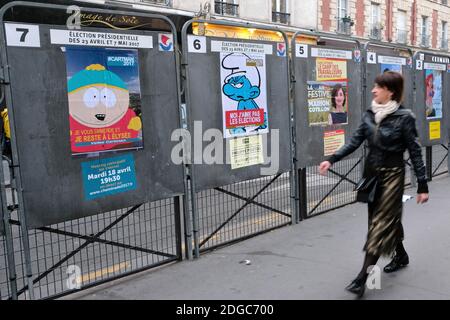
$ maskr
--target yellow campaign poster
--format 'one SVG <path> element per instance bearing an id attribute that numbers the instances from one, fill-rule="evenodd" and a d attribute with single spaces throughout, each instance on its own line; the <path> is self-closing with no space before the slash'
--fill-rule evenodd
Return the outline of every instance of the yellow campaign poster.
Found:
<path id="1" fill-rule="evenodd" d="M 441 134 L 440 121 L 429 122 L 429 132 L 430 140 L 440 139 L 441 138 Z"/>
<path id="2" fill-rule="evenodd" d="M 241 137 L 237 137 L 230 140 L 230 151 L 231 169 L 236 169 L 253 165 L 265 163 L 264 162 L 262 144 L 262 135 L 252 135 L 254 136 Z"/>
<path id="3" fill-rule="evenodd" d="M 317 58 L 316 63 L 316 73 L 317 81 L 347 81 L 347 60 L 336 59 L 322 58 Z"/>
<path id="4" fill-rule="evenodd" d="M 324 132 L 324 156 L 328 156 L 333 154 L 334 153 L 341 147 L 345 144 L 345 134 L 344 130 L 340 129 L 342 130 L 328 131 L 330 132 Z"/>

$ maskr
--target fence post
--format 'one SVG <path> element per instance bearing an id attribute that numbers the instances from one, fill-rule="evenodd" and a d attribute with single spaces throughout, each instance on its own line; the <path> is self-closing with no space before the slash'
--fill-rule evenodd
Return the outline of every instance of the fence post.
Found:
<path id="1" fill-rule="evenodd" d="M 448 142 L 447 147 L 447 171 L 450 175 L 450 142 Z"/>
<path id="2" fill-rule="evenodd" d="M 427 148 L 426 146 L 426 171 L 427 179 L 428 181 L 432 181 L 432 146 L 428 146 Z"/>
<path id="3" fill-rule="evenodd" d="M 298 172 L 299 172 L 298 182 L 299 184 L 299 200 L 300 216 L 300 220 L 302 220 L 306 219 L 308 215 L 307 208 L 307 185 L 306 172 L 306 168 L 300 168 Z"/>
<path id="4" fill-rule="evenodd" d="M 17 278 L 15 266 L 16 266 L 14 254 L 14 248 L 11 227 L 9 222 L 10 218 L 10 211 L 8 210 L 5 186 L 5 178 L 3 168 L 3 161 L 1 161 L 0 166 L 1 193 L 0 201 L 1 203 L 1 209 L 3 212 L 3 219 L 0 223 L 3 223 L 5 235 L 7 260 L 7 267 L 9 279 L 11 296 L 12 300 L 18 300 L 17 287 Z M 12 175 L 10 173 L 10 186 L 11 184 Z M 2 150 L 0 150 L 0 155 L 2 154 Z M 14 190 L 11 190 L 12 194 L 14 193 Z M 0 157 L 1 160 L 4 157 Z M 14 201 L 12 205 L 14 206 Z M 11 165 L 8 166 L 11 168 Z M 12 199 L 14 200 L 13 196 Z"/>

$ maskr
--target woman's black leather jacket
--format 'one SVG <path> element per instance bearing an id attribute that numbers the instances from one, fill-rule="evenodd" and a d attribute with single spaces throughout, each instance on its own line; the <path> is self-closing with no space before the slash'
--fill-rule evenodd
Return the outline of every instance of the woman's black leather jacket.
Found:
<path id="1" fill-rule="evenodd" d="M 384 118 L 379 125 L 376 124 L 374 114 L 372 110 L 368 110 L 364 113 L 361 124 L 348 143 L 335 152 L 328 160 L 332 163 L 336 162 L 355 151 L 366 139 L 368 143 L 368 153 L 366 159 L 366 164 L 369 168 L 390 167 L 404 167 L 403 155 L 406 149 L 409 151 L 410 157 L 418 182 L 418 193 L 428 193 L 426 172 L 422 157 L 421 147 L 417 138 L 418 137 L 414 115 L 411 111 L 400 106 L 398 110 Z"/>

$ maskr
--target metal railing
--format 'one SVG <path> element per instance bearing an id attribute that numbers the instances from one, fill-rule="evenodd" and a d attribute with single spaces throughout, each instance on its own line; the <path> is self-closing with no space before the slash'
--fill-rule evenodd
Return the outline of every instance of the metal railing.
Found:
<path id="1" fill-rule="evenodd" d="M 284 24 L 290 24 L 290 16 L 292 16 L 288 13 L 278 12 L 273 11 L 275 12 L 272 12 L 272 22 Z"/>
<path id="2" fill-rule="evenodd" d="M 317 166 L 306 168 L 307 202 L 307 217 L 311 217 L 352 203 L 356 201 L 356 193 L 354 187 L 361 177 L 362 167 L 362 158 L 344 160 L 336 163 L 326 177 L 319 174 Z M 363 156 L 360 150 L 360 155 Z"/>
<path id="3" fill-rule="evenodd" d="M 239 14 L 238 9 L 239 9 L 239 5 L 237 4 L 224 2 L 222 1 L 215 1 L 215 13 L 217 14 L 231 16 L 236 16 L 236 18 Z"/>
<path id="4" fill-rule="evenodd" d="M 245 181 L 200 192 L 196 194 L 199 232 L 199 247 L 201 252 L 209 250 L 231 243 L 290 224 L 292 220 L 291 199 L 291 189 L 289 173 L 272 176 Z"/>
<path id="5" fill-rule="evenodd" d="M 422 34 L 421 39 L 421 43 L 419 44 L 423 47 L 427 47 L 431 46 L 429 44 L 429 38 L 430 38 L 428 34 Z"/>
<path id="6" fill-rule="evenodd" d="M 172 6 L 172 1 L 174 0 L 134 0 L 134 2 L 138 3 L 142 3 L 155 4 L 167 6 Z"/>
<path id="7" fill-rule="evenodd" d="M 28 232 L 32 260 L 34 299 L 44 299 L 55 298 L 154 267 L 181 259 L 180 230 L 177 212 L 180 202 L 176 199 L 167 199 L 98 215 L 26 231 L 17 217 L 16 212 L 12 212 L 11 223 L 14 245 L 14 254 L 16 261 L 18 300 L 30 300 L 23 250 L 20 238 L 22 232 Z M 1 275 L 0 280 L 1 299 L 9 299 L 10 293 L 6 286 L 6 276 Z M 0 251 L 0 270 L 3 274 L 3 257 Z"/>
<path id="8" fill-rule="evenodd" d="M 343 18 L 337 18 L 337 33 L 343 34 L 346 35 L 351 35 L 351 29 L 352 23 Z"/>
<path id="9" fill-rule="evenodd" d="M 406 44 L 407 42 L 407 30 L 399 29 L 397 29 L 397 42 L 401 44 Z"/>
<path id="10" fill-rule="evenodd" d="M 382 36 L 382 29 L 381 25 L 377 23 L 378 24 L 371 24 L 370 27 L 369 38 L 376 40 L 381 40 Z"/>

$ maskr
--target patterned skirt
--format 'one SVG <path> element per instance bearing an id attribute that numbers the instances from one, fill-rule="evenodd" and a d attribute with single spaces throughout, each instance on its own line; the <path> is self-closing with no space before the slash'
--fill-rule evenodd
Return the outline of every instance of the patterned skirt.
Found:
<path id="1" fill-rule="evenodd" d="M 397 243 L 403 240 L 404 236 L 403 227 L 401 223 L 403 204 L 402 200 L 404 187 L 405 167 L 395 167 L 393 168 L 380 168 L 376 169 L 378 178 L 378 185 L 374 202 L 369 204 L 369 227 L 367 236 L 367 240 L 364 246 L 364 250 L 371 255 L 382 256 L 391 256 L 395 250 Z"/>

